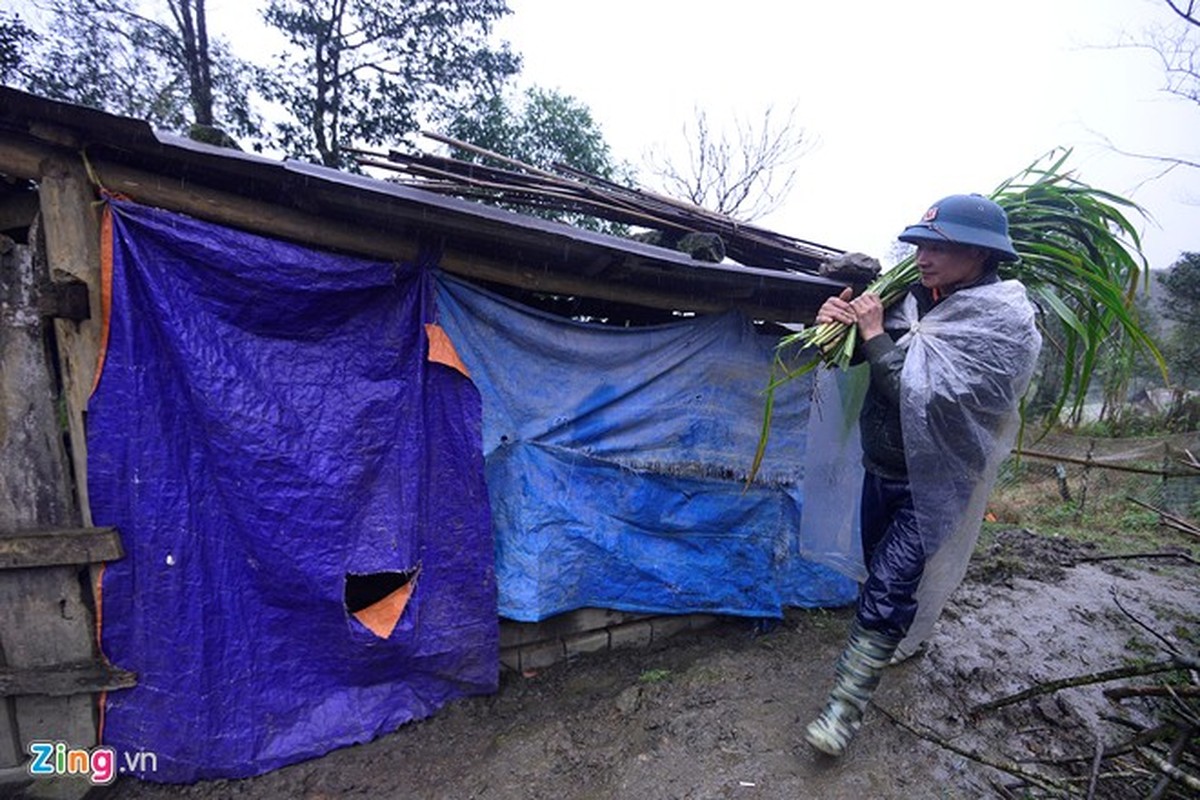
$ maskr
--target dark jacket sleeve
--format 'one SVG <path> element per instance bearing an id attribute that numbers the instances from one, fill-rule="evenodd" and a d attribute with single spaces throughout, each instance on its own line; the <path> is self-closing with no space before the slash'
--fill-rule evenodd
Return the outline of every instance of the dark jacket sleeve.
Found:
<path id="1" fill-rule="evenodd" d="M 900 403 L 900 379 L 905 357 L 904 351 L 897 347 L 889 335 L 885 332 L 861 343 L 858 348 L 858 355 L 869 364 L 872 387 L 890 403 L 897 407 Z"/>

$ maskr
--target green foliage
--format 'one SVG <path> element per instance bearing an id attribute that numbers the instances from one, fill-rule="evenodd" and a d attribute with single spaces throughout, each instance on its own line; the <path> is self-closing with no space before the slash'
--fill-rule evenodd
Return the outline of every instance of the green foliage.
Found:
<path id="1" fill-rule="evenodd" d="M 1136 413 L 1129 410 L 1071 427 L 1075 435 L 1105 438 L 1145 437 L 1185 433 L 1196 431 L 1200 422 L 1200 403 L 1192 399 L 1182 399 L 1162 413 Z"/>
<path id="2" fill-rule="evenodd" d="M 1136 498 L 1188 518 L 1190 511 L 1164 500 L 1164 485 L 1161 475 L 1116 472 L 1098 467 L 1088 470 L 1071 464 L 1065 479 L 1070 488 L 1071 500 L 1062 500 L 1060 482 L 1051 468 L 1044 463 L 1022 459 L 1018 468 L 1011 458 L 998 480 L 988 505 L 999 521 L 990 525 L 994 528 L 1024 527 L 1048 536 L 1059 536 L 1073 541 L 1094 544 L 1099 553 L 1114 554 L 1157 551 L 1176 545 L 1187 546 L 1189 537 L 1164 525 L 1157 513 L 1133 502 L 1128 498 Z M 1185 488 L 1191 477 L 1173 477 L 1171 481 L 1182 481 Z M 1162 465 L 1151 460 L 1141 465 L 1153 469 Z"/>
<path id="3" fill-rule="evenodd" d="M 639 682 L 646 684 L 660 683 L 668 681 L 673 677 L 673 672 L 668 669 L 651 669 L 642 673 L 639 677 Z"/>
<path id="4" fill-rule="evenodd" d="M 1172 383 L 1180 387 L 1194 387 L 1200 378 L 1200 253 L 1186 252 L 1165 273 L 1158 276 L 1158 283 L 1165 291 L 1162 301 L 1162 316 L 1174 324 L 1165 338 L 1165 355 L 1171 368 Z"/>
<path id="5" fill-rule="evenodd" d="M 1131 508 L 1121 513 L 1118 522 L 1120 529 L 1128 531 L 1133 530 L 1149 530 L 1156 529 L 1159 525 L 1159 515 L 1151 511 L 1138 508 Z"/>
<path id="6" fill-rule="evenodd" d="M 537 167 L 548 168 L 558 162 L 604 178 L 612 178 L 615 171 L 603 136 L 588 107 L 575 98 L 555 91 L 532 86 L 516 99 L 507 99 L 503 93 L 478 96 L 469 107 L 454 115 L 447 125 L 447 132 L 455 138 Z M 487 160 L 471 151 L 457 151 L 454 157 L 466 160 Z"/>
<path id="7" fill-rule="evenodd" d="M 0 17 L 0 69 L 14 69 L 24 43 L 29 51 L 13 84 L 43 96 L 147 120 L 157 127 L 179 132 L 211 129 L 249 139 L 257 149 L 270 146 L 335 167 L 353 166 L 346 147 L 393 143 L 438 110 L 461 106 L 477 93 L 489 91 L 519 69 L 519 59 L 504 46 L 493 48 L 488 40 L 492 23 L 508 11 L 505 0 L 269 0 L 263 14 L 267 23 L 282 31 L 289 45 L 269 71 L 234 56 L 226 41 L 208 38 L 205 0 L 171 0 L 151 5 L 134 0 L 47 0 L 48 30 L 33 38 L 15 21 Z M 251 102 L 256 91 L 282 119 L 267 130 Z"/>
<path id="8" fill-rule="evenodd" d="M 37 37 L 33 30 L 29 28 L 19 16 L 0 11 L 0 82 L 8 82 L 17 72 L 24 59 L 24 54 L 26 47 L 35 42 Z"/>
<path id="9" fill-rule="evenodd" d="M 1186 252 L 1165 273 L 1158 276 L 1158 282 L 1168 293 L 1162 301 L 1164 318 L 1181 324 L 1200 328 L 1200 253 Z"/>
<path id="10" fill-rule="evenodd" d="M 631 178 L 629 167 L 615 164 L 601 130 L 585 104 L 573 97 L 534 86 L 515 98 L 500 92 L 479 96 L 467 107 L 452 114 L 446 125 L 447 134 L 458 140 L 543 170 L 562 165 L 608 180 L 628 182 Z M 519 210 L 549 219 L 555 219 L 587 229 L 616 234 L 623 232 L 623 227 L 591 216 L 548 208 L 544 210 L 520 206 Z M 452 148 L 454 158 L 501 168 L 512 168 L 511 164 L 468 149 Z M 497 192 L 496 205 L 505 205 Z"/>
<path id="11" fill-rule="evenodd" d="M 232 55 L 224 41 L 208 42 L 203 0 L 167 0 L 168 19 L 147 16 L 136 0 L 50 0 L 45 9 L 50 19 L 49 30 L 41 34 L 21 69 L 19 85 L 39 95 L 147 120 L 155 126 L 183 133 L 193 123 L 216 125 L 239 135 L 253 135 L 258 126 L 249 106 L 249 80 L 254 70 Z"/>
<path id="12" fill-rule="evenodd" d="M 1061 326 L 1057 337 L 1050 337 L 1047 343 L 1063 360 L 1065 378 L 1049 418 L 1056 419 L 1064 405 L 1079 414 L 1100 363 L 1128 365 L 1132 351 L 1142 349 L 1166 370 L 1157 346 L 1140 325 L 1132 302 L 1139 286 L 1147 283 L 1147 268 L 1136 229 L 1124 213 L 1140 210 L 1125 198 L 1088 186 L 1061 169 L 1071 151 L 1051 155 L 1048 166 L 1035 165 L 998 188 L 992 197 L 1006 209 L 1013 241 L 1022 261 L 1002 267 L 1001 276 L 1021 279 L 1044 315 L 1057 319 Z"/>
<path id="13" fill-rule="evenodd" d="M 406 134 L 419 129 L 422 115 L 461 104 L 480 91 L 493 90 L 519 69 L 520 60 L 504 45 L 494 49 L 488 39 L 493 22 L 510 11 L 502 0 L 269 0 L 263 19 L 284 34 L 292 48 L 278 56 L 275 69 L 264 75 L 260 88 L 268 99 L 284 107 L 292 117 L 277 125 L 270 140 L 295 157 L 314 158 L 329 167 L 354 168 L 346 147 L 394 144 Z"/>

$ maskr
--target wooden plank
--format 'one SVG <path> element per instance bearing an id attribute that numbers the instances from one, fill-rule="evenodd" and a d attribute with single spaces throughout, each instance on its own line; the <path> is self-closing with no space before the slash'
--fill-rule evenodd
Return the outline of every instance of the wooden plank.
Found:
<path id="1" fill-rule="evenodd" d="M 115 528 L 104 527 L 13 532 L 0 532 L 0 570 L 63 565 L 84 565 L 120 559 L 124 554 L 119 535 Z"/>
<path id="2" fill-rule="evenodd" d="M 70 280 L 62 282 L 53 282 L 43 285 L 38 304 L 38 310 L 42 316 L 64 319 L 77 322 L 90 319 L 91 315 L 89 287 L 81 281 Z"/>
<path id="3" fill-rule="evenodd" d="M 135 687 L 137 680 L 135 674 L 100 662 L 87 662 L 47 667 L 17 669 L 0 666 L 0 697 L 39 695 L 52 696 L 68 696 Z"/>
<path id="4" fill-rule="evenodd" d="M 41 229 L 46 245 L 46 261 L 52 278 L 74 279 L 87 284 L 92 318 L 80 321 L 56 320 L 54 324 L 65 400 L 69 443 L 78 511 L 84 528 L 92 525 L 87 489 L 86 410 L 96 368 L 101 327 L 99 224 L 95 193 L 79 158 L 53 157 L 40 163 L 39 189 Z"/>
<path id="5" fill-rule="evenodd" d="M 14 178 L 34 180 L 39 176 L 39 163 L 53 151 L 46 145 L 0 133 L 0 173 Z"/>
<path id="6" fill-rule="evenodd" d="M 81 575 L 87 572 L 70 566 L 0 571 L 0 651 L 4 656 L 6 668 L 19 670 L 53 668 L 59 665 L 95 661 L 93 614 L 84 599 Z M 92 747 L 96 740 L 95 700 L 89 695 L 61 696 L 34 696 L 15 697 L 16 721 L 21 743 L 37 739 L 68 741 L 72 746 Z"/>

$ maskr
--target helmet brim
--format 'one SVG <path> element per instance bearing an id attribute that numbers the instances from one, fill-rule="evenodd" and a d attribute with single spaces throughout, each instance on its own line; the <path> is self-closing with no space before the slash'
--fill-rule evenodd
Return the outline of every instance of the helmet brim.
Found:
<path id="1" fill-rule="evenodd" d="M 1011 241 L 1007 236 L 955 223 L 938 221 L 933 223 L 925 222 L 910 225 L 897 237 L 900 241 L 916 245 L 926 242 L 948 242 L 965 245 L 983 247 L 995 253 L 1000 260 L 1009 262 L 1018 261 L 1020 257 L 1013 248 Z"/>

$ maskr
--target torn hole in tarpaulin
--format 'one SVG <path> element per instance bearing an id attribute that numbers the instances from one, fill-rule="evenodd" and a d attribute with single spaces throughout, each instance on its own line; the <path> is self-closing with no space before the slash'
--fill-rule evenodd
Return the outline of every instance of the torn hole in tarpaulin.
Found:
<path id="1" fill-rule="evenodd" d="M 346 573 L 344 585 L 344 602 L 347 612 L 380 639 L 387 639 L 396 627 L 411 598 L 420 569 L 419 565 L 411 569 L 399 571 L 385 571 L 361 574 Z"/>

